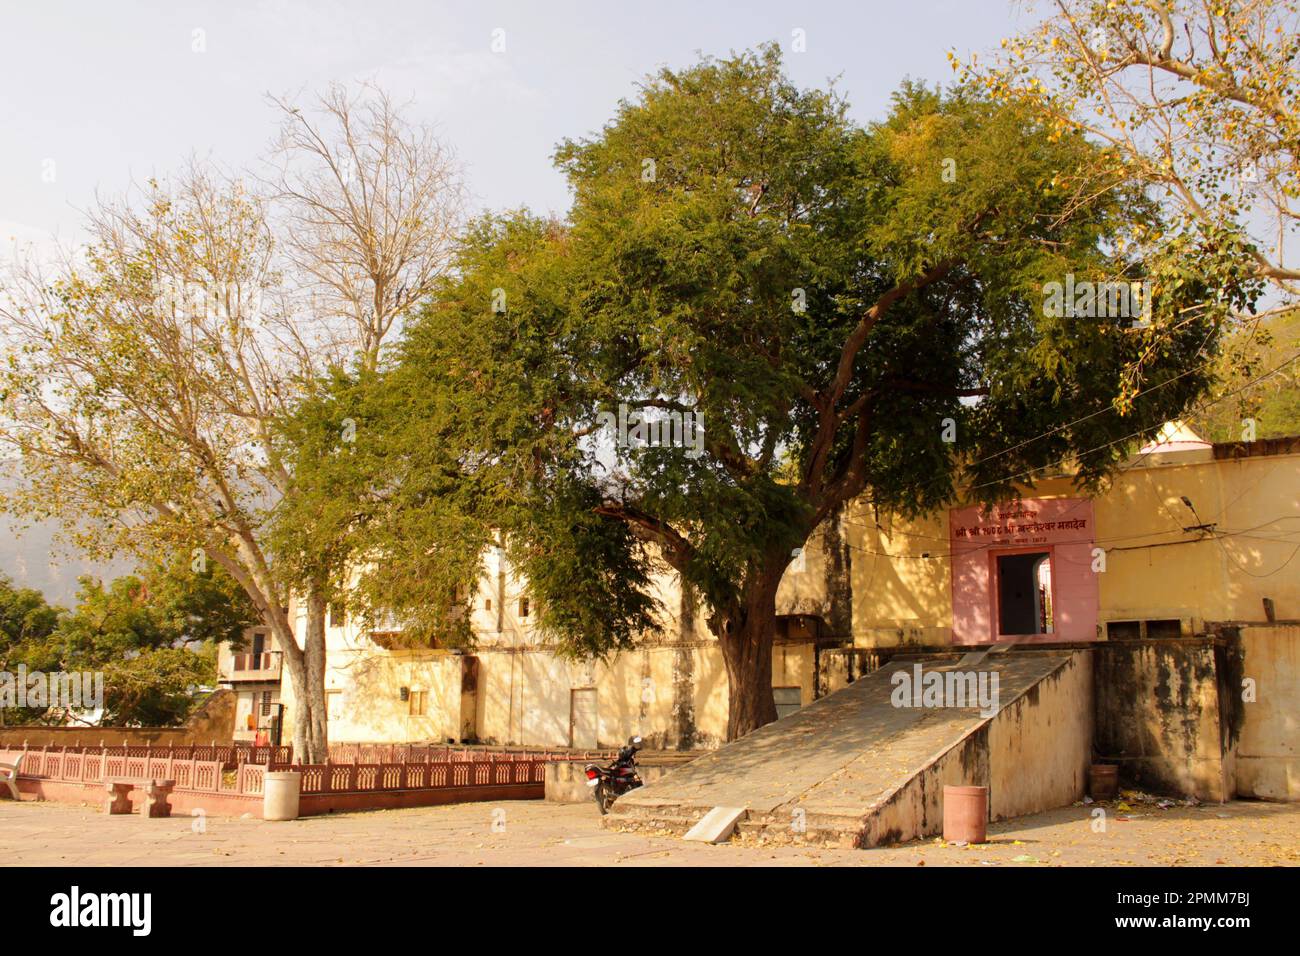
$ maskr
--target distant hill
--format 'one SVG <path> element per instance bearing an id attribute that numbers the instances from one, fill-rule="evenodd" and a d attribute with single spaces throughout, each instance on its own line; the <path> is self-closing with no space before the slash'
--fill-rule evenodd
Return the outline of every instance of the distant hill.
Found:
<path id="1" fill-rule="evenodd" d="M 83 555 L 70 551 L 67 545 L 55 546 L 54 539 L 57 525 L 51 522 L 36 523 L 20 531 L 15 528 L 16 522 L 10 516 L 0 514 L 0 572 L 8 576 L 16 585 L 40 590 L 49 602 L 71 608 L 75 605 L 79 576 L 90 575 L 109 580 L 134 570 L 135 562 L 125 559 L 106 563 L 91 561 Z M 0 487 L 13 487 L 14 479 L 0 463 Z"/>

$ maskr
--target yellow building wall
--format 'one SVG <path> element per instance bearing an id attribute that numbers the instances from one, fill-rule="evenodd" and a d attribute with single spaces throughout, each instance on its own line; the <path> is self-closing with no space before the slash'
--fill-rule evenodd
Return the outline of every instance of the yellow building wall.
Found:
<path id="1" fill-rule="evenodd" d="M 721 653 L 700 612 L 685 608 L 675 577 L 663 571 L 651 582 L 662 607 L 658 627 L 639 647 L 601 661 L 572 661 L 555 654 L 532 625 L 535 609 L 525 618 L 520 615 L 520 599 L 528 594 L 506 563 L 500 576 L 490 560 L 471 614 L 477 645 L 465 652 L 479 661 L 473 720 L 479 742 L 538 747 L 569 747 L 571 739 L 571 700 L 574 689 L 596 688 L 598 741 L 601 748 L 622 745 L 631 734 L 643 734 L 653 746 L 696 749 L 716 746 L 725 739 L 728 683 Z M 370 641 L 360 621 L 348 620 L 342 627 L 327 626 L 326 688 L 330 715 L 328 730 L 331 741 L 399 742 L 461 740 L 461 656 L 446 650 L 385 650 Z M 799 686 L 802 704 L 815 698 L 815 656 L 810 644 L 778 644 L 773 659 L 773 686 Z M 822 602 L 825 588 L 816 582 L 824 561 L 810 550 L 804 574 L 785 585 L 785 602 L 797 602 L 805 613 Z M 286 672 L 282 685 L 287 741 L 291 733 L 295 696 Z M 427 693 L 425 715 L 412 715 L 410 702 L 401 700 L 401 687 Z M 306 617 L 293 610 L 300 644 Z"/>
<path id="2" fill-rule="evenodd" d="M 1201 632 L 1206 621 L 1264 621 L 1263 597 L 1271 598 L 1279 619 L 1300 619 L 1300 566 L 1288 563 L 1300 542 L 1300 455 L 1278 455 L 1216 461 L 1204 453 L 1188 452 L 1181 463 L 1169 456 L 1163 461 L 1123 473 L 1097 505 L 1098 534 L 1108 549 L 1106 571 L 1100 578 L 1101 621 L 1137 619 L 1180 618 L 1190 632 Z M 1167 543 L 1196 537 L 1182 528 L 1209 522 L 1230 536 L 1184 544 Z M 1192 501 L 1196 515 L 1180 500 L 1184 495 Z M 1195 454 L 1200 460 L 1184 461 Z"/>
<path id="3" fill-rule="evenodd" d="M 1206 622 L 1265 621 L 1263 598 L 1271 599 L 1277 620 L 1300 620 L 1300 559 L 1292 561 L 1300 544 L 1300 455 L 1288 454 L 1215 461 L 1209 448 L 1146 456 L 1119 473 L 1095 499 L 1095 542 L 1106 550 L 1104 570 L 1099 572 L 1098 623 L 1102 639 L 1108 621 L 1178 619 L 1185 633 L 1202 633 Z M 952 577 L 947 509 L 916 519 L 874 514 L 866 504 L 852 507 L 844 520 L 852 557 L 853 638 L 856 646 L 945 645 L 952 641 Z M 1046 498 L 1080 495 L 1067 478 L 1053 478 L 1021 491 L 1025 497 Z M 1226 537 L 1201 536 L 1183 529 L 1210 522 Z M 1182 501 L 1184 495 L 1194 504 L 1195 514 Z"/>
<path id="4" fill-rule="evenodd" d="M 1094 679 L 1092 650 L 1075 653 L 1067 665 L 997 714 L 988 726 L 990 819 L 999 820 L 1070 804 L 1084 795 L 1088 767 L 1091 761 L 1094 732 L 1092 700 Z"/>
<path id="5" fill-rule="evenodd" d="M 777 614 L 788 615 L 796 614 L 821 616 L 825 619 L 830 617 L 832 597 L 828 583 L 834 580 L 836 573 L 833 563 L 832 550 L 838 546 L 838 539 L 845 529 L 843 517 L 832 517 L 815 530 L 796 556 L 792 551 L 792 558 L 781 580 L 776 596 Z M 670 580 L 669 587 L 676 585 Z"/>
<path id="6" fill-rule="evenodd" d="M 772 682 L 774 687 L 800 687 L 800 705 L 806 705 L 816 699 L 816 651 L 814 645 L 806 643 L 792 644 L 778 643 L 773 650 L 773 666 Z M 722 690 L 724 717 L 723 724 L 725 728 L 725 714 L 726 686 L 724 672 Z"/>
<path id="7" fill-rule="evenodd" d="M 947 510 L 913 519 L 887 514 L 876 515 L 868 504 L 855 502 L 847 509 L 844 524 L 851 553 L 852 629 L 854 645 L 863 647 L 950 644 L 952 621 L 952 591 L 948 517 Z"/>
<path id="8" fill-rule="evenodd" d="M 542 747 L 569 747 L 572 691 L 596 687 L 599 746 L 621 745 L 631 734 L 643 734 L 654 746 L 710 748 L 725 740 L 728 684 L 722 655 L 702 611 L 683 595 L 677 575 L 663 565 L 652 575 L 651 589 L 660 606 L 657 625 L 637 648 L 600 661 L 570 661 L 555 655 L 535 627 L 537 605 L 524 617 L 521 602 L 529 596 L 526 583 L 501 551 L 489 550 L 470 613 L 476 646 L 466 651 L 480 661 L 472 722 L 478 741 Z M 328 623 L 326 683 L 331 741 L 392 742 L 457 739 L 468 715 L 461 713 L 460 658 L 446 650 L 385 650 L 370 641 L 365 623 L 350 618 L 341 626 Z M 842 593 L 833 595 L 827 583 L 838 572 L 829 550 L 841 546 L 842 515 L 818 529 L 788 569 L 777 594 L 777 613 L 817 616 L 828 622 L 834 599 L 848 600 Z M 799 686 L 802 705 L 816 697 L 816 652 L 811 643 L 779 641 L 773 653 L 773 686 Z M 425 715 L 413 715 L 399 694 L 402 687 L 427 693 Z M 282 685 L 287 740 L 291 734 L 295 695 L 286 671 Z M 306 615 L 295 603 L 290 610 L 301 647 Z"/>
<path id="9" fill-rule="evenodd" d="M 328 731 L 331 741 L 383 741 L 442 740 L 457 736 L 461 680 L 459 658 L 442 652 L 348 648 L 336 650 L 327 656 L 326 687 L 329 712 Z M 402 687 L 425 694 L 424 715 L 413 713 L 413 701 L 400 699 Z M 291 683 L 286 679 L 286 728 L 291 728 L 293 699 Z"/>
<path id="10" fill-rule="evenodd" d="M 571 691 L 592 687 L 597 690 L 598 745 L 603 748 L 621 745 L 632 734 L 641 734 L 657 746 L 679 747 L 684 732 L 691 750 L 716 746 L 726 737 L 727 683 L 722 657 L 715 644 L 649 645 L 616 656 L 607 663 L 567 661 L 544 647 L 481 649 L 471 654 L 479 661 L 478 693 L 475 698 L 477 739 L 486 743 L 559 748 L 570 746 Z M 327 670 L 331 741 L 399 742 L 459 740 L 458 723 L 461 684 L 460 657 L 443 651 L 388 651 L 377 647 L 370 650 L 335 653 Z M 800 686 L 805 704 L 813 698 L 812 651 L 792 647 L 777 654 L 782 667 L 774 672 L 774 686 Z M 411 716 L 409 702 L 399 699 L 402 686 L 427 692 L 426 716 Z M 286 727 L 292 727 L 293 692 L 286 679 L 282 693 L 286 704 Z"/>
<path id="11" fill-rule="evenodd" d="M 1220 684 L 1219 654 L 1212 639 L 1145 641 L 1117 641 L 1095 648 L 1095 751 L 1099 761 L 1119 764 L 1123 776 L 1144 790 L 1195 795 L 1202 800 L 1222 801 L 1233 793 L 1231 745 L 1225 746 L 1223 727 L 1231 718 L 1231 702 L 1224 699 Z"/>

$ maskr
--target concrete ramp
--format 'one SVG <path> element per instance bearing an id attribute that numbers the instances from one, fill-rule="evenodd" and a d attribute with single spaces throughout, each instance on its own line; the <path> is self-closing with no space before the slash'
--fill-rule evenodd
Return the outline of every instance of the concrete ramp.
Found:
<path id="1" fill-rule="evenodd" d="M 1092 673 L 1090 651 L 1016 651 L 895 660 L 852 684 L 744 738 L 701 757 L 617 801 L 605 825 L 618 828 L 689 829 L 715 807 L 745 808 L 738 832 L 756 833 L 765 839 L 824 842 L 864 847 L 927 836 L 942 831 L 942 786 L 950 784 L 990 786 L 990 818 L 996 820 L 1068 804 L 1083 796 L 1092 738 Z M 926 674 L 985 674 L 986 688 L 997 675 L 997 707 L 984 714 L 973 698 L 966 707 L 895 706 L 896 672 L 903 671 L 914 681 L 918 664 L 923 681 Z"/>

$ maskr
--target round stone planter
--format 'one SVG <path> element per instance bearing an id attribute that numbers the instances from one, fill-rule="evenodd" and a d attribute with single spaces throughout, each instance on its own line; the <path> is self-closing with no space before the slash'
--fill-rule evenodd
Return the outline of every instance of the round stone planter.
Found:
<path id="1" fill-rule="evenodd" d="M 943 836 L 945 841 L 975 844 L 986 842 L 988 813 L 988 788 L 981 786 L 943 786 Z"/>
<path id="2" fill-rule="evenodd" d="M 281 771 L 279 772 L 265 772 L 264 777 L 264 796 L 263 819 L 268 820 L 281 821 L 298 819 L 299 813 L 301 772 Z"/>

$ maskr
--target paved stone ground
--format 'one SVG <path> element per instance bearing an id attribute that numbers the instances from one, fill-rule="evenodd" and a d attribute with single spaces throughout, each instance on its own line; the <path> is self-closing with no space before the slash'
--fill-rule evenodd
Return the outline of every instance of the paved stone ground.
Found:
<path id="1" fill-rule="evenodd" d="M 745 843 L 716 846 L 689 844 L 668 836 L 602 830 L 595 805 L 535 802 L 486 803 L 335 815 L 277 823 L 251 819 L 207 817 L 200 833 L 192 817 L 148 821 L 135 816 L 107 816 L 95 809 L 56 804 L 0 800 L 0 859 L 9 865 L 102 866 L 165 865 L 490 865 L 652 866 L 705 864 L 728 866 L 924 865 L 1015 866 L 1084 865 L 1107 867 L 1131 865 L 1300 865 L 1300 805 L 1248 802 L 1159 809 L 1153 804 L 1134 804 L 1130 813 L 1112 806 L 1106 833 L 1093 833 L 1089 807 L 1071 807 L 993 825 L 989 845 L 965 848 L 928 841 L 862 851 Z M 504 810 L 504 832 L 493 832 L 493 813 Z"/>

